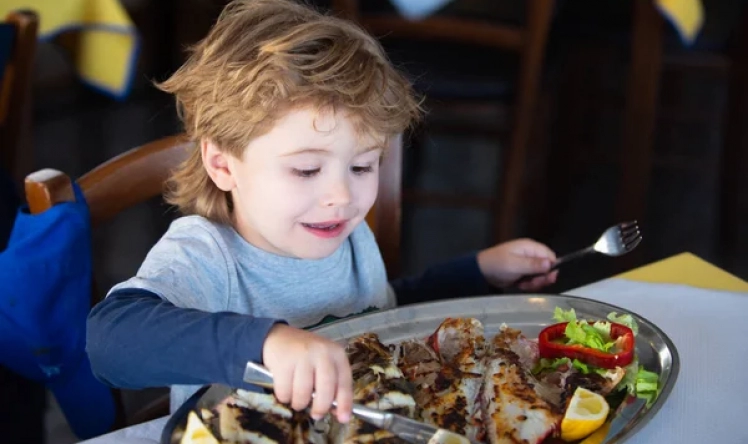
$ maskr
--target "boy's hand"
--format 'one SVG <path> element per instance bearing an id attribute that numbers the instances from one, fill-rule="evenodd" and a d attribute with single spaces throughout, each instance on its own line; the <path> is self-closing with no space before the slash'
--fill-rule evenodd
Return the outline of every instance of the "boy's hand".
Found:
<path id="1" fill-rule="evenodd" d="M 496 245 L 478 253 L 477 259 L 480 270 L 489 283 L 499 288 L 504 288 L 509 286 L 525 275 L 541 273 L 547 273 L 556 259 L 555 253 L 545 245 L 530 239 L 519 239 Z M 520 290 L 533 291 L 554 283 L 557 277 L 558 271 L 554 271 L 550 273 L 519 284 Z"/>
<path id="2" fill-rule="evenodd" d="M 320 419 L 329 411 L 333 400 L 337 402 L 336 416 L 341 423 L 349 422 L 351 415 L 353 391 L 352 373 L 348 359 L 341 345 L 318 335 L 282 324 L 277 324 L 270 330 L 263 347 L 263 363 L 273 374 L 275 395 L 280 402 L 291 405 L 294 410 L 303 410 L 312 400 L 311 415 L 314 419 Z"/>

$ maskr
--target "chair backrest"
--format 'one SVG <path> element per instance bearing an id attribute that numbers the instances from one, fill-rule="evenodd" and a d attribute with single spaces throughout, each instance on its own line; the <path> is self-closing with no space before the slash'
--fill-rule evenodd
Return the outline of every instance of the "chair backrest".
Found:
<path id="1" fill-rule="evenodd" d="M 25 174 L 29 173 L 32 167 L 31 122 L 32 103 L 31 96 L 31 73 L 35 55 L 39 20 L 37 15 L 30 11 L 16 11 L 9 13 L 0 26 L 0 167 L 4 169 L 16 180 L 20 182 Z"/>
<path id="2" fill-rule="evenodd" d="M 511 134 L 507 148 L 503 154 L 501 181 L 495 204 L 490 205 L 494 208 L 495 241 L 504 241 L 514 237 L 514 230 L 519 211 L 529 142 L 535 118 L 547 38 L 555 7 L 555 0 L 520 0 L 525 9 L 523 20 L 502 22 L 464 15 L 437 14 L 418 20 L 410 20 L 394 12 L 378 12 L 369 8 L 371 4 L 361 0 L 331 0 L 334 12 L 359 24 L 372 35 L 384 39 L 403 39 L 437 43 L 442 42 L 458 43 L 496 48 L 518 56 L 519 62 L 516 86 L 513 97 Z"/>
<path id="3" fill-rule="evenodd" d="M 418 20 L 410 20 L 394 12 L 370 12 L 362 8 L 363 1 L 355 0 L 332 0 L 332 9 L 337 13 L 358 23 L 375 36 L 416 38 L 426 40 L 439 40 L 484 45 L 519 52 L 528 50 L 532 41 L 540 39 L 544 41 L 548 26 L 548 22 L 555 5 L 555 0 L 525 0 L 526 19 L 524 24 L 494 22 L 476 18 L 461 16 L 434 15 Z"/>
<path id="4" fill-rule="evenodd" d="M 171 171 L 186 158 L 190 143 L 181 135 L 164 138 L 130 150 L 98 166 L 76 181 L 85 195 L 90 210 L 93 226 L 111 219 L 124 210 L 162 194 L 165 182 Z M 402 151 L 402 139 L 398 137 L 393 140 L 381 166 L 379 194 L 374 208 L 367 216 L 367 221 L 377 237 L 388 272 L 395 276 L 399 270 L 400 220 L 400 194 Z M 74 197 L 71 180 L 66 174 L 56 170 L 44 169 L 28 175 L 25 181 L 25 190 L 30 212 L 36 214 L 44 211 L 61 202 L 72 201 Z"/>

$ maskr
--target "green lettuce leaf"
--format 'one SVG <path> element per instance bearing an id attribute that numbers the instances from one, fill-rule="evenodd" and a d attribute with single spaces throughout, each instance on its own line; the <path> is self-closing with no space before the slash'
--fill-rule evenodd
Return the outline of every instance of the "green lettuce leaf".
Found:
<path id="1" fill-rule="evenodd" d="M 632 315 L 628 314 L 623 314 L 619 315 L 615 312 L 610 312 L 607 317 L 611 321 L 620 324 L 625 325 L 631 329 L 635 336 L 638 334 L 638 326 Z"/>
<path id="2" fill-rule="evenodd" d="M 553 317 L 553 319 L 560 323 L 563 322 L 576 322 L 577 319 L 575 311 L 573 308 L 567 311 L 565 311 L 559 307 L 555 307 Z"/>
<path id="3" fill-rule="evenodd" d="M 577 344 L 607 352 L 615 345 L 615 342 L 610 340 L 609 335 L 609 324 L 607 329 L 608 333 L 604 335 L 605 329 L 603 325 L 599 328 L 589 324 L 585 321 L 579 321 L 577 322 L 569 322 L 565 329 L 565 335 L 568 339 L 570 345 Z"/>
<path id="4" fill-rule="evenodd" d="M 638 360 L 634 360 L 630 365 L 625 368 L 626 372 L 622 380 L 617 387 L 620 390 L 625 390 L 630 394 L 646 400 L 648 408 L 655 401 L 661 390 L 659 383 L 659 375 L 653 372 L 644 369 L 644 367 L 639 365 Z"/>

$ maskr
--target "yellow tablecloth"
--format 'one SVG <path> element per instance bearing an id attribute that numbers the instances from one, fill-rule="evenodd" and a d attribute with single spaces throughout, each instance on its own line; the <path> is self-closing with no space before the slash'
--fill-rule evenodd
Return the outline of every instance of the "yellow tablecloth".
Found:
<path id="1" fill-rule="evenodd" d="M 3 17 L 10 11 L 20 9 L 31 9 L 40 16 L 40 39 L 46 40 L 53 39 L 62 34 L 75 31 L 79 32 L 77 46 L 73 49 L 77 71 L 82 80 L 94 88 L 119 99 L 125 99 L 129 93 L 139 50 L 139 36 L 129 16 L 118 0 L 0 0 L 0 13 Z"/>
<path id="2" fill-rule="evenodd" d="M 684 253 L 629 271 L 616 277 L 643 282 L 680 284 L 707 289 L 742 292 L 748 292 L 748 282 L 741 279 L 713 265 L 690 253 Z"/>

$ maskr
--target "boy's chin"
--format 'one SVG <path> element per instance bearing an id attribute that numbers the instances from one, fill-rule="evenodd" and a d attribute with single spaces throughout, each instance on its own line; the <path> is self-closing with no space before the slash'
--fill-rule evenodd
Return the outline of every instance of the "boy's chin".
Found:
<path id="1" fill-rule="evenodd" d="M 326 248 L 314 249 L 306 250 L 298 252 L 295 256 L 300 259 L 313 260 L 319 260 L 324 259 L 330 256 L 336 252 L 340 245 L 336 246 L 338 247 L 332 248 Z"/>

